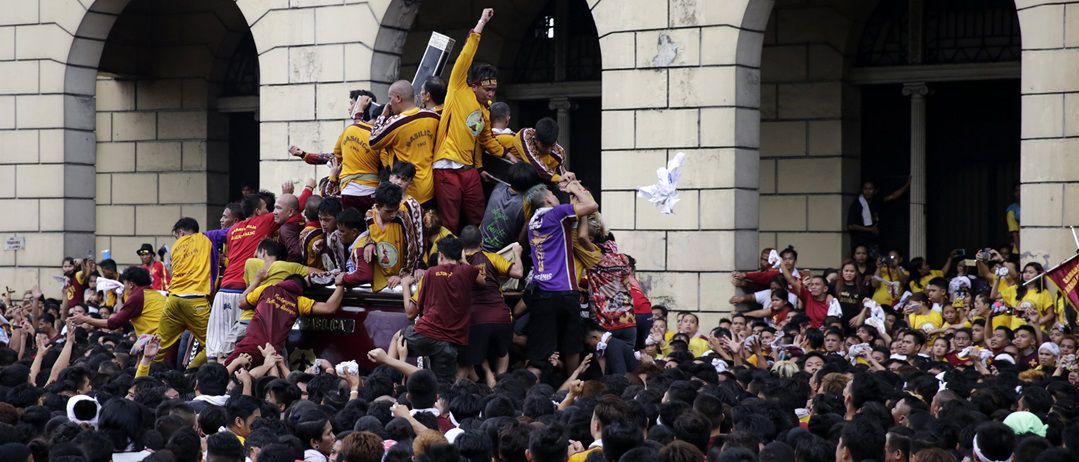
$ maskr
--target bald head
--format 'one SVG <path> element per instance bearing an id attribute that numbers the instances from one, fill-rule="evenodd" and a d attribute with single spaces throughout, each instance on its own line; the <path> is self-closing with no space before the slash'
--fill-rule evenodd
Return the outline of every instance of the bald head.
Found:
<path id="1" fill-rule="evenodd" d="M 292 194 L 283 194 L 277 198 L 273 211 L 275 220 L 278 224 L 282 224 L 298 212 L 299 208 L 299 202 L 297 197 Z"/>
<path id="2" fill-rule="evenodd" d="M 413 88 L 409 82 L 405 80 L 399 80 L 390 85 L 388 92 L 389 99 L 388 106 L 391 114 L 400 114 L 416 107 L 414 94 L 413 93 Z"/>

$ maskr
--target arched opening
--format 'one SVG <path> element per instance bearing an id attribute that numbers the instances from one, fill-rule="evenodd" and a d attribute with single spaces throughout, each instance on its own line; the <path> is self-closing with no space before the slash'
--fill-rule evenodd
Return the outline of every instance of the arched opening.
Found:
<path id="1" fill-rule="evenodd" d="M 925 254 L 937 268 L 954 248 L 966 249 L 968 253 L 988 245 L 997 247 L 1011 242 L 1004 211 L 1015 199 L 1012 191 L 1019 180 L 1020 102 L 1019 62 L 1021 53 L 1019 20 L 1012 0 L 962 1 L 941 2 L 894 1 L 880 3 L 869 16 L 860 34 L 851 75 L 861 85 L 862 131 L 861 178 L 877 180 L 883 193 L 901 187 L 910 176 L 924 176 L 925 192 Z M 915 249 L 911 242 L 914 231 L 905 226 L 915 212 L 903 199 L 881 206 L 881 223 L 880 248 Z M 924 107 L 924 175 L 912 170 L 912 138 L 915 134 L 912 99 L 920 99 Z M 912 87 L 926 94 L 909 94 Z"/>
<path id="2" fill-rule="evenodd" d="M 96 160 L 97 250 L 109 249 L 119 264 L 138 262 L 135 250 L 145 241 L 158 246 L 171 241 L 171 226 L 179 216 L 195 217 L 205 229 L 216 228 L 223 205 L 239 197 L 242 185 L 258 185 L 258 59 L 250 29 L 235 2 L 222 0 L 197 0 L 178 2 L 158 0 L 133 0 L 112 10 L 114 23 L 100 46 L 100 59 L 96 66 L 96 114 L 97 156 Z"/>
<path id="3" fill-rule="evenodd" d="M 836 265 L 836 255 L 849 255 L 853 237 L 847 231 L 849 206 L 857 200 L 862 180 L 875 180 L 879 199 L 913 181 L 910 190 L 889 203 L 879 204 L 879 250 L 898 249 L 908 257 L 925 256 L 938 268 L 953 248 L 972 250 L 1009 240 L 1003 211 L 1013 202 L 1012 186 L 1018 182 L 1019 122 L 1019 28 L 1012 0 L 931 2 L 912 0 L 878 1 L 828 0 L 811 3 L 777 0 L 765 33 L 761 70 L 761 170 L 760 246 L 793 244 L 803 251 L 804 266 L 822 268 Z"/>
<path id="4" fill-rule="evenodd" d="M 374 78 L 384 85 L 397 78 L 412 79 L 432 32 L 440 32 L 458 41 L 450 59 L 455 60 L 468 30 L 472 28 L 484 7 L 495 8 L 495 18 L 487 28 L 476 59 L 499 67 L 500 75 L 497 99 L 509 103 L 512 113 L 510 128 L 515 130 L 531 126 L 542 117 L 553 117 L 561 125 L 560 142 L 568 150 L 570 167 L 590 190 L 600 191 L 600 78 L 601 70 L 599 38 L 586 0 L 552 0 L 532 2 L 495 1 L 484 4 L 471 4 L 466 8 L 452 2 L 412 2 L 399 0 L 391 4 L 385 16 L 376 44 L 372 67 Z M 442 76 L 447 77 L 454 61 L 450 61 Z M 397 68 L 386 73 L 379 69 Z"/>

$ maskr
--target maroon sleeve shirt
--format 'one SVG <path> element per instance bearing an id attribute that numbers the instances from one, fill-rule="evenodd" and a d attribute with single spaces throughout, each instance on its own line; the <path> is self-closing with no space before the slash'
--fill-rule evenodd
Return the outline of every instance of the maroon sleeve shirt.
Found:
<path id="1" fill-rule="evenodd" d="M 145 289 L 140 287 L 133 290 L 124 303 L 119 311 L 110 316 L 107 321 L 107 328 L 111 330 L 119 328 L 126 324 L 130 323 L 131 319 L 138 317 L 143 309 L 144 297 L 143 290 Z"/>
<path id="2" fill-rule="evenodd" d="M 479 271 L 470 265 L 464 264 L 448 264 L 433 267 L 426 270 L 418 298 L 419 305 L 422 313 L 415 325 L 416 332 L 433 339 L 445 341 L 462 346 L 467 345 L 470 322 L 469 314 L 472 300 L 472 288 Z"/>

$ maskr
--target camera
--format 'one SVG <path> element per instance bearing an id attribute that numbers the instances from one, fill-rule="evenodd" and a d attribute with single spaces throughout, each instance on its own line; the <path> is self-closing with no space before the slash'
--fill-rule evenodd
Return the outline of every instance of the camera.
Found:
<path id="1" fill-rule="evenodd" d="M 953 256 L 956 258 L 965 258 L 967 254 L 965 249 L 956 249 L 954 250 L 953 251 Z"/>

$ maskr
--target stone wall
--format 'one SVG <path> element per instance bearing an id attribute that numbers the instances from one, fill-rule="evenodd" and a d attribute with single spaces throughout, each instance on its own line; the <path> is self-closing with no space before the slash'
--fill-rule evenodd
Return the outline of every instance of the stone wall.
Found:
<path id="1" fill-rule="evenodd" d="M 152 243 L 156 248 L 173 242 L 171 228 L 178 218 L 185 216 L 196 218 L 204 229 L 218 228 L 217 220 L 228 191 L 227 118 L 213 111 L 207 111 L 207 82 L 203 79 L 156 79 L 126 80 L 102 74 L 97 80 L 96 245 L 99 255 L 103 249 L 110 249 L 114 259 L 122 265 L 139 262 L 135 250 L 143 243 Z"/>
<path id="2" fill-rule="evenodd" d="M 1020 26 L 1023 32 L 1022 75 L 1021 181 L 1022 213 L 1021 247 L 1024 261 L 1031 260 L 1055 265 L 1077 252 L 1067 226 L 1079 226 L 1079 108 L 1079 1 L 1058 2 L 1018 0 Z"/>
<path id="3" fill-rule="evenodd" d="M 858 119 L 858 89 L 844 82 L 845 53 L 853 22 L 839 2 L 825 2 L 779 1 L 771 16 L 765 37 L 761 75 L 760 246 L 780 249 L 792 244 L 799 252 L 799 266 L 812 269 L 834 268 L 849 251 L 845 231 L 846 210 L 858 189 L 860 141 Z"/>

